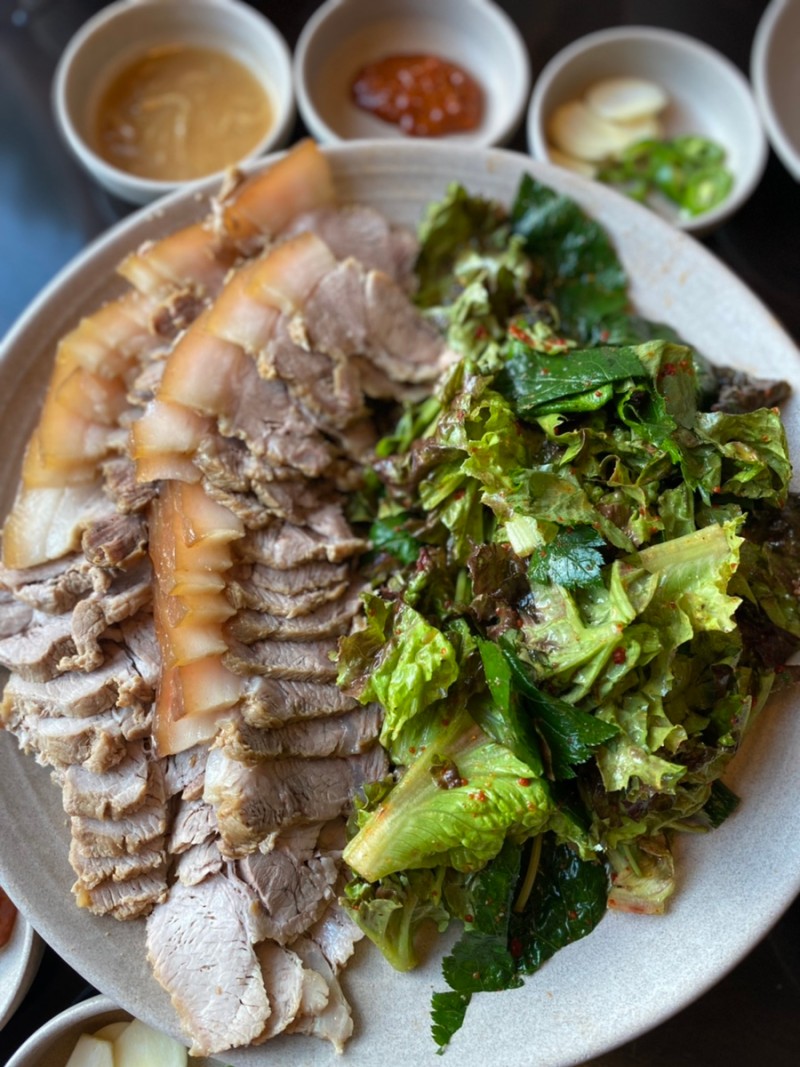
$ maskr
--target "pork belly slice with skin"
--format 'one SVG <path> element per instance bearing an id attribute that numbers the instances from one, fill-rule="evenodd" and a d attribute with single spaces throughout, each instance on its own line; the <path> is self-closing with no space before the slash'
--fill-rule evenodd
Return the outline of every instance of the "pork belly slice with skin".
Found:
<path id="1" fill-rule="evenodd" d="M 274 637 L 286 641 L 307 640 L 348 634 L 354 619 L 361 607 L 360 596 L 365 587 L 363 581 L 352 582 L 342 597 L 325 603 L 314 611 L 301 615 L 289 617 L 242 609 L 225 625 L 226 633 L 245 644 L 258 640 Z"/>
<path id="2" fill-rule="evenodd" d="M 204 798 L 216 808 L 223 853 L 232 857 L 241 857 L 252 851 L 271 833 L 301 823 L 323 822 L 336 818 L 349 808 L 353 797 L 363 785 L 381 778 L 386 773 L 386 755 L 379 745 L 357 756 L 309 760 L 289 758 L 249 765 L 231 759 L 220 749 L 211 750 L 207 765 Z"/>
<path id="3" fill-rule="evenodd" d="M 153 910 L 147 922 L 147 956 L 156 978 L 169 994 L 183 1029 L 192 1042 L 192 1055 L 213 1055 L 229 1048 L 251 1044 L 263 1031 L 271 1010 L 254 944 L 263 939 L 262 917 L 252 890 L 235 878 L 220 872 L 190 887 L 178 882 L 172 886 L 168 899 Z"/>
<path id="4" fill-rule="evenodd" d="M 108 880 L 88 889 L 79 882 L 73 887 L 78 907 L 86 908 L 95 915 L 108 915 L 120 921 L 125 921 L 140 918 L 149 914 L 156 905 L 164 901 L 167 896 L 166 863 L 162 867 L 122 881 Z"/>
<path id="5" fill-rule="evenodd" d="M 68 768 L 64 776 L 62 798 L 64 810 L 69 816 L 86 816 L 97 819 L 116 820 L 135 810 L 145 802 L 151 782 L 151 776 L 161 776 L 160 766 L 151 761 L 141 741 L 129 745 L 124 759 L 107 771 L 101 773 L 93 772 L 80 765 L 74 765 Z"/>
<path id="6" fill-rule="evenodd" d="M 335 681 L 339 669 L 332 658 L 338 650 L 338 639 L 286 642 L 275 640 L 259 641 L 246 646 L 231 639 L 228 649 L 222 659 L 227 668 L 237 674 L 260 674 L 270 677 L 296 681 L 329 682 Z"/>
<path id="7" fill-rule="evenodd" d="M 245 441 L 251 453 L 273 466 L 293 468 L 311 477 L 317 477 L 326 471 L 335 458 L 335 451 L 294 401 L 283 382 L 260 377 L 253 359 L 239 345 L 211 333 L 215 309 L 195 323 L 178 343 L 168 360 L 153 412 L 161 402 L 183 405 L 201 414 L 214 417 L 220 434 Z"/>
<path id="8" fill-rule="evenodd" d="M 327 716 L 288 724 L 284 726 L 267 730 L 251 726 L 241 718 L 232 718 L 223 724 L 214 744 L 225 751 L 226 755 L 241 762 L 254 762 L 291 757 L 310 759 L 355 755 L 368 749 L 376 740 L 380 731 L 382 713 L 379 705 L 372 704 L 347 711 L 335 717 Z"/>
<path id="9" fill-rule="evenodd" d="M 255 676 L 247 680 L 240 708 L 244 720 L 252 726 L 260 728 L 272 728 L 299 721 L 311 720 L 323 716 L 337 715 L 360 706 L 354 698 L 346 694 L 334 684 L 321 684 Z"/>

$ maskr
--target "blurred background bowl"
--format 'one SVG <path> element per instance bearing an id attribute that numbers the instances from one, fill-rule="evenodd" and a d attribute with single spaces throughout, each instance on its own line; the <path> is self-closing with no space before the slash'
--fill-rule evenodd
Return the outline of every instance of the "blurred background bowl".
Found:
<path id="1" fill-rule="evenodd" d="M 153 48 L 179 43 L 221 51 L 242 63 L 254 74 L 268 95 L 273 119 L 265 135 L 244 158 L 252 159 L 287 142 L 295 115 L 290 52 L 283 37 L 269 21 L 251 7 L 236 0 L 123 0 L 106 7 L 86 23 L 69 43 L 58 64 L 53 81 L 53 106 L 59 130 L 77 159 L 96 180 L 116 196 L 141 205 L 191 183 L 184 181 L 167 181 L 138 177 L 110 164 L 97 153 L 92 132 L 98 100 L 109 83 L 128 64 Z"/>
<path id="2" fill-rule="evenodd" d="M 536 80 L 528 114 L 527 129 L 529 150 L 535 158 L 551 162 L 546 126 L 557 106 L 579 98 L 595 82 L 605 77 L 632 76 L 656 82 L 667 92 L 670 102 L 661 116 L 666 137 L 693 133 L 712 140 L 726 149 L 726 163 L 734 178 L 732 190 L 722 203 L 699 216 L 683 217 L 676 206 L 662 200 L 650 206 L 683 230 L 698 233 L 710 231 L 735 212 L 754 191 L 762 175 L 767 159 L 767 142 L 748 81 L 732 63 L 714 49 L 690 36 L 662 29 L 642 26 L 613 28 L 581 37 L 552 58 Z"/>
<path id="3" fill-rule="evenodd" d="M 398 126 L 383 121 L 356 106 L 351 99 L 351 83 L 364 64 L 393 54 L 435 54 L 463 67 L 481 84 L 485 95 L 484 117 L 473 132 L 446 135 L 446 140 L 483 146 L 502 144 L 510 139 L 523 117 L 530 88 L 530 64 L 526 46 L 513 21 L 491 0 L 330 0 L 317 10 L 302 31 L 294 55 L 294 74 L 298 108 L 311 134 L 324 144 L 351 139 L 407 139 Z"/>
<path id="4" fill-rule="evenodd" d="M 756 100 L 764 122 L 770 142 L 776 153 L 794 179 L 800 182 L 800 2 L 796 0 L 773 0 L 764 13 L 754 38 L 751 56 L 751 79 Z"/>

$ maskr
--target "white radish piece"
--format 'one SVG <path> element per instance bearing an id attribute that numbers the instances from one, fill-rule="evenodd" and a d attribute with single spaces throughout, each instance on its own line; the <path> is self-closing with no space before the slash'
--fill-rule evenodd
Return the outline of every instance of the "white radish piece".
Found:
<path id="1" fill-rule="evenodd" d="M 114 1060 L 117 1067 L 187 1067 L 187 1050 L 183 1045 L 168 1035 L 155 1031 L 139 1020 L 133 1020 L 114 1043 Z"/>
<path id="2" fill-rule="evenodd" d="M 580 101 L 571 101 L 557 108 L 550 119 L 548 130 L 549 138 L 557 148 L 569 155 L 588 162 L 599 162 L 614 156 L 625 148 L 629 143 L 624 128 L 601 118 Z"/>
<path id="3" fill-rule="evenodd" d="M 561 151 L 553 145 L 548 145 L 548 154 L 550 162 L 558 166 L 582 175 L 589 178 L 594 178 L 597 173 L 597 168 L 594 164 L 567 154 Z"/>
<path id="4" fill-rule="evenodd" d="M 114 1047 L 111 1042 L 93 1037 L 87 1034 L 82 1034 L 79 1038 L 71 1055 L 65 1067 L 115 1067 L 114 1054 Z"/>
<path id="5" fill-rule="evenodd" d="M 620 123 L 627 123 L 658 114 L 665 108 L 668 102 L 668 96 L 661 86 L 648 80 L 634 77 L 614 77 L 595 82 L 587 91 L 584 98 L 588 107 L 600 117 L 608 121 Z"/>

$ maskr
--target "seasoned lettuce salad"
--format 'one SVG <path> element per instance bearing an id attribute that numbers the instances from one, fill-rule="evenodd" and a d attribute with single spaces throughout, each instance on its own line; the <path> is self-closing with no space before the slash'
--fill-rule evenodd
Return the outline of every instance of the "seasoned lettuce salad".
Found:
<path id="1" fill-rule="evenodd" d="M 339 683 L 363 702 L 379 701 L 384 710 L 382 739 L 395 773 L 369 790 L 353 818 L 345 857 L 352 871 L 344 902 L 357 923 L 400 971 L 415 966 L 417 934 L 425 924 L 462 923 L 463 934 L 443 963 L 444 990 L 433 995 L 433 1038 L 443 1048 L 460 1026 L 473 993 L 515 987 L 561 947 L 589 933 L 608 909 L 662 913 L 675 886 L 672 846 L 677 833 L 712 830 L 734 811 L 738 798 L 722 783 L 725 769 L 772 692 L 796 679 L 788 660 L 800 647 L 800 507 L 788 491 L 791 469 L 777 402 L 787 394 L 783 383 L 753 381 L 731 369 L 713 367 L 665 326 L 644 321 L 629 310 L 626 275 L 606 234 L 572 202 L 526 176 L 511 211 L 453 187 L 422 224 L 418 301 L 462 355 L 433 396 L 407 409 L 388 437 L 351 518 L 370 525 L 372 590 L 365 596 L 366 626 L 340 644 Z"/>

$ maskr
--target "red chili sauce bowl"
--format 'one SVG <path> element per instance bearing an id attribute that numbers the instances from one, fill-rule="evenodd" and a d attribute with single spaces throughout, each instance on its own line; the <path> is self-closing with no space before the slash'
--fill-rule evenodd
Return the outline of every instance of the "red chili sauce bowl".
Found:
<path id="1" fill-rule="evenodd" d="M 526 46 L 513 21 L 491 0 L 375 0 L 370 5 L 357 0 L 328 0 L 308 22 L 299 39 L 294 58 L 294 79 L 299 110 L 311 134 L 326 144 L 349 139 L 401 139 L 410 136 L 454 140 L 482 146 L 502 144 L 510 140 L 522 118 L 530 90 L 530 64 Z M 377 65 L 412 76 L 408 88 L 415 101 L 407 102 L 397 84 L 383 84 L 384 94 L 376 105 L 376 94 L 367 95 L 367 107 L 354 88 Z M 478 87 L 478 93 L 467 92 L 452 66 Z M 460 113 L 458 121 L 447 121 L 447 108 Z"/>

